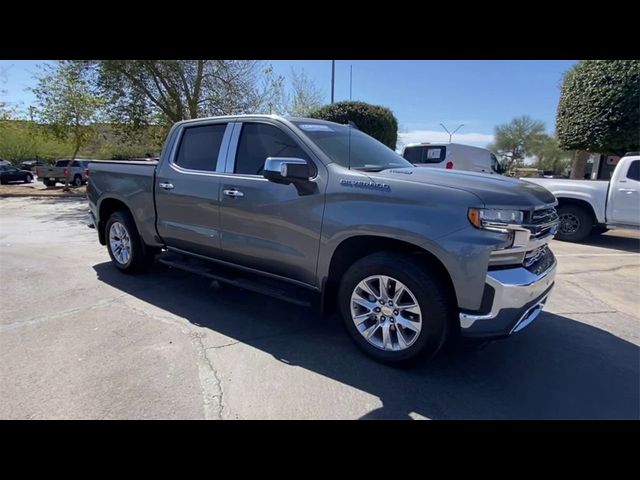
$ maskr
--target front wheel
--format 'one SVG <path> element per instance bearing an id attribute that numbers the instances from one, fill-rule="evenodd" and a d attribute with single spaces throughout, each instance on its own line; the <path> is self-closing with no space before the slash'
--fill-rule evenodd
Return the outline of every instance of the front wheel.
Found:
<path id="1" fill-rule="evenodd" d="M 554 238 L 562 241 L 577 242 L 584 240 L 591 232 L 593 225 L 593 219 L 590 213 L 582 206 L 570 204 L 558 206 L 557 211 L 560 223 L 558 231 Z"/>
<path id="2" fill-rule="evenodd" d="M 135 223 L 130 213 L 126 211 L 117 211 L 110 216 L 105 228 L 107 249 L 113 264 L 120 270 L 127 273 L 135 273 L 143 271 L 150 266 L 154 258 L 154 251 L 145 245 L 137 230 Z"/>
<path id="3" fill-rule="evenodd" d="M 338 294 L 339 309 L 347 330 L 357 345 L 367 354 L 379 361 L 391 364 L 405 363 L 423 356 L 433 357 L 443 347 L 449 331 L 449 318 L 453 310 L 447 299 L 447 295 L 437 277 L 413 257 L 389 252 L 383 252 L 370 255 L 354 263 L 344 275 Z"/>

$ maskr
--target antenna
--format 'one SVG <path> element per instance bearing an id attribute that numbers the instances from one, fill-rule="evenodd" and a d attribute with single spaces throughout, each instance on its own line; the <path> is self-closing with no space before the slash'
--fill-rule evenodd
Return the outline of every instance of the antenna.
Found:
<path id="1" fill-rule="evenodd" d="M 440 124 L 443 128 L 449 135 L 449 143 L 451 143 L 453 134 L 455 134 L 460 128 L 464 126 L 464 124 L 460 124 L 453 132 L 449 132 L 449 131 L 442 122 Z"/>

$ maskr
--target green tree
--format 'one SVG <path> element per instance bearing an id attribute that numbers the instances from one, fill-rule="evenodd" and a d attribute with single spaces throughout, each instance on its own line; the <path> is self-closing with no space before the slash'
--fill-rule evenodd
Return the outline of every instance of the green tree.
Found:
<path id="1" fill-rule="evenodd" d="M 309 117 L 327 120 L 343 124 L 353 122 L 359 130 L 371 136 L 395 151 L 397 142 L 398 124 L 397 120 L 392 111 L 386 107 L 366 103 L 357 101 L 344 101 L 327 105 L 313 111 L 308 114 Z"/>
<path id="2" fill-rule="evenodd" d="M 495 127 L 495 139 L 493 144 L 487 148 L 494 151 L 501 157 L 503 166 L 507 172 L 516 164 L 522 163 L 525 157 L 531 156 L 538 145 L 543 141 L 545 134 L 545 126 L 543 122 L 534 120 L 527 115 L 524 115 L 513 119 L 508 123 L 499 125 Z"/>
<path id="3" fill-rule="evenodd" d="M 95 124 L 98 118 L 98 111 L 102 104 L 101 100 L 92 93 L 90 88 L 87 69 L 81 63 L 69 61 L 60 61 L 54 66 L 45 66 L 36 86 L 33 90 L 39 107 L 37 114 L 44 127 L 60 140 L 68 140 L 73 146 L 72 160 L 75 159 L 80 149 L 90 141 L 96 135 Z M 65 180 L 65 189 L 69 189 L 68 176 Z"/>
<path id="4" fill-rule="evenodd" d="M 292 68 L 291 73 L 291 84 L 292 92 L 290 105 L 288 113 L 295 116 L 307 116 L 313 111 L 321 107 L 324 99 L 324 93 L 306 74 L 303 70 L 298 72 Z"/>
<path id="5" fill-rule="evenodd" d="M 630 150 L 637 150 L 640 146 L 640 60 L 587 60 L 580 62 L 565 73 L 561 88 L 561 93 L 556 116 L 556 129 L 560 147 L 567 150 L 577 150 L 572 170 L 572 178 L 583 178 L 589 152 L 623 154 Z"/>
<path id="6" fill-rule="evenodd" d="M 113 123 L 119 126 L 127 133 L 135 132 L 147 125 L 156 124 L 168 126 L 178 121 L 206 116 L 227 115 L 268 111 L 271 97 L 274 93 L 274 81 L 271 69 L 262 62 L 250 60 L 100 60 L 100 61 L 78 61 L 89 68 L 93 74 L 92 81 L 95 88 L 106 100 L 106 112 Z"/>
<path id="7" fill-rule="evenodd" d="M 561 149 L 556 138 L 547 134 L 543 134 L 531 149 L 531 153 L 537 157 L 537 168 L 543 170 L 549 170 L 555 173 L 562 173 L 566 167 L 570 165 L 573 152 Z"/>

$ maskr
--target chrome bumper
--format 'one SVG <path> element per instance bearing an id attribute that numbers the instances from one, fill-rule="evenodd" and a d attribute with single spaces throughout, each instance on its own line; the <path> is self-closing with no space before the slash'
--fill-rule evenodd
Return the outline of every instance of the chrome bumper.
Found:
<path id="1" fill-rule="evenodd" d="M 486 308 L 489 312 L 460 312 L 459 317 L 462 335 L 470 337 L 502 337 L 520 331 L 532 322 L 542 310 L 554 285 L 557 262 L 554 257 L 551 265 L 543 272 L 537 275 L 522 267 L 489 271 L 486 278 L 486 286 L 485 295 L 489 298 L 490 307 Z M 492 294 L 494 300 L 490 300 Z"/>

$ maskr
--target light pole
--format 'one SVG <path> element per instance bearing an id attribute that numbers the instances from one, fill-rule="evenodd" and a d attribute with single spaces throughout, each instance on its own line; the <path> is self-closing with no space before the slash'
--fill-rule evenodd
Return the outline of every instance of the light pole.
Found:
<path id="1" fill-rule="evenodd" d="M 455 134 L 460 128 L 464 126 L 464 124 L 460 124 L 453 132 L 449 132 L 449 131 L 442 122 L 440 124 L 443 128 L 449 135 L 449 143 L 451 143 L 453 134 Z"/>
<path id="2" fill-rule="evenodd" d="M 334 96 L 335 76 L 335 60 L 332 60 L 332 65 L 331 84 L 331 103 L 334 103 Z"/>

